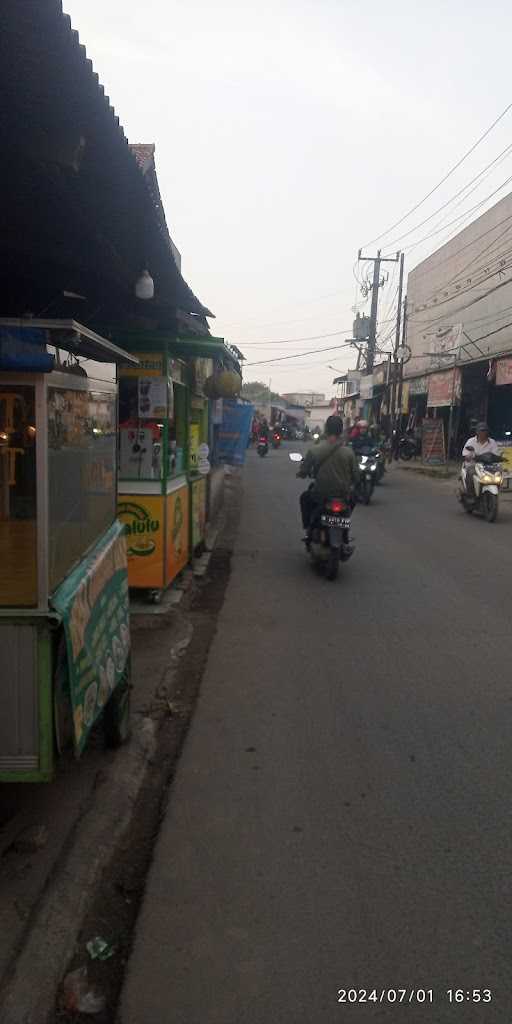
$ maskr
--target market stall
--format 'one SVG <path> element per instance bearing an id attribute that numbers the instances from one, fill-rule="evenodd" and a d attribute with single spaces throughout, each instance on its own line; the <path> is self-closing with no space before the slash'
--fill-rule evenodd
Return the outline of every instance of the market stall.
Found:
<path id="1" fill-rule="evenodd" d="M 128 723 L 129 630 L 126 549 L 122 526 L 116 521 L 116 363 L 134 359 L 111 343 L 73 321 L 0 319 L 0 564 L 0 654 L 3 670 L 4 700 L 0 726 L 0 780 L 45 781 L 53 775 L 55 747 L 60 750 L 72 742 L 77 756 L 82 752 L 97 718 L 103 716 L 109 738 L 116 742 L 126 735 Z"/>

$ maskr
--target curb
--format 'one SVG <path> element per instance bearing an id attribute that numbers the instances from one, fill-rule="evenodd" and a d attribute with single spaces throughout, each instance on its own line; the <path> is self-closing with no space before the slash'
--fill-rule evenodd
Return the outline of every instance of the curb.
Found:
<path id="1" fill-rule="evenodd" d="M 407 466 L 398 464 L 394 469 L 404 472 L 413 473 L 420 475 L 427 476 L 434 479 L 445 480 L 456 478 L 458 473 L 457 469 L 453 469 L 442 467 L 437 468 L 421 465 L 412 465 L 408 464 Z"/>

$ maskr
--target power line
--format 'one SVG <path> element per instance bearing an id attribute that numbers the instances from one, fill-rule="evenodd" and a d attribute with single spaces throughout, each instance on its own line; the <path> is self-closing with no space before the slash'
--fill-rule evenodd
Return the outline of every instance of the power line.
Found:
<path id="1" fill-rule="evenodd" d="M 296 358 L 299 356 L 312 355 L 320 354 L 324 352 L 332 351 L 351 346 L 352 342 L 346 342 L 339 345 L 318 349 L 311 350 L 286 356 L 282 356 L 255 362 L 245 364 L 246 367 L 264 365 L 268 364 Z"/>
<path id="2" fill-rule="evenodd" d="M 475 142 L 432 189 L 417 203 L 393 224 L 383 232 L 365 244 L 364 248 L 373 244 L 386 236 L 397 227 L 425 203 L 448 179 L 475 150 L 494 128 L 499 123 L 512 107 L 512 103 L 509 104 L 496 119 Z"/>
<path id="3" fill-rule="evenodd" d="M 512 181 L 512 174 L 491 193 L 468 210 L 454 218 L 446 227 L 449 227 L 466 218 L 472 214 L 492 198 L 507 185 Z M 409 252 L 414 248 L 433 237 L 434 237 L 444 230 L 444 227 L 439 227 L 423 237 L 405 248 L 405 252 Z"/>
<path id="4" fill-rule="evenodd" d="M 390 249 L 430 221 L 439 213 L 445 209 L 468 189 L 473 183 L 478 181 L 487 171 L 500 161 L 503 162 L 504 158 L 510 154 L 512 150 L 512 142 L 492 161 L 488 164 L 472 179 L 436 210 L 423 220 L 387 244 Z M 483 183 L 482 180 L 474 189 L 465 196 L 462 201 L 465 201 L 471 193 Z"/>

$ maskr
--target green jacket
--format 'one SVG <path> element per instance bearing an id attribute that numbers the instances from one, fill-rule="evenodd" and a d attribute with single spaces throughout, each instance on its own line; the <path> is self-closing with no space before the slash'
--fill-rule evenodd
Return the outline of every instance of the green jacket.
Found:
<path id="1" fill-rule="evenodd" d="M 340 440 L 333 444 L 327 440 L 308 450 L 298 475 L 302 477 L 312 476 L 315 480 L 314 493 L 322 498 L 336 497 L 348 499 L 359 478 L 358 464 L 353 451 Z"/>

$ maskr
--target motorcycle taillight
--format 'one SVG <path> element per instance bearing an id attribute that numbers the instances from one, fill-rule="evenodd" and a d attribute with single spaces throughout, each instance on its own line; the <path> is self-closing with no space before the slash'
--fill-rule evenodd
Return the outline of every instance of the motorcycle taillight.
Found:
<path id="1" fill-rule="evenodd" d="M 329 502 L 328 501 L 327 506 L 328 510 L 334 513 L 340 513 L 346 510 L 347 505 L 346 507 L 345 503 L 340 500 L 333 500 Z"/>

